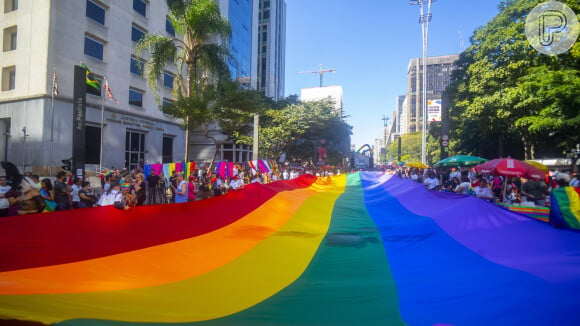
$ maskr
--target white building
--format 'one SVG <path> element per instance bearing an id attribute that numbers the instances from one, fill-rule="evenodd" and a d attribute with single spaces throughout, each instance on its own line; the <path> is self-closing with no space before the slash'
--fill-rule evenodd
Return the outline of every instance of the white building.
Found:
<path id="1" fill-rule="evenodd" d="M 60 0 L 30 1 L 2 0 L 0 4 L 0 28 L 3 32 L 3 50 L 0 54 L 0 67 L 2 71 L 2 87 L 0 93 L 0 158 L 44 174 L 48 165 L 59 166 L 60 160 L 70 158 L 72 149 L 73 105 L 73 67 L 83 61 L 99 80 L 107 76 L 111 90 L 120 103 L 116 105 L 110 101 L 104 102 L 103 166 L 130 167 L 134 164 L 181 161 L 184 154 L 184 132 L 179 122 L 163 114 L 139 69 L 144 59 L 133 51 L 135 43 L 144 33 L 157 33 L 168 35 L 174 32 L 167 23 L 167 1 L 127 0 L 123 1 L 103 0 Z M 93 90 L 97 95 L 87 94 L 85 163 L 99 165 L 101 122 L 101 102 L 100 91 Z M 159 97 L 164 100 L 170 100 L 173 75 L 167 70 Z M 51 103 L 53 66 L 57 73 L 59 95 L 54 98 L 54 112 Z"/>
<path id="2" fill-rule="evenodd" d="M 301 102 L 317 101 L 329 98 L 333 100 L 335 106 L 334 110 L 337 115 L 342 116 L 343 114 L 343 91 L 341 86 L 326 86 L 322 87 L 317 87 L 305 88 L 301 89 Z"/>

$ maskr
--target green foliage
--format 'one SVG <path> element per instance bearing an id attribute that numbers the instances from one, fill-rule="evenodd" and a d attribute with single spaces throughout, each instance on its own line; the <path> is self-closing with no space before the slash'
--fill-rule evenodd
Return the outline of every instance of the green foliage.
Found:
<path id="1" fill-rule="evenodd" d="M 412 162 L 414 161 L 421 162 L 422 152 L 422 132 L 418 132 L 401 135 L 401 161 L 406 162 Z M 439 161 L 440 146 L 438 140 L 433 137 L 429 134 L 427 134 L 426 156 L 428 165 L 435 163 Z M 393 161 L 397 159 L 398 151 L 398 140 L 389 144 L 386 150 L 388 159 Z"/>
<path id="2" fill-rule="evenodd" d="M 332 101 L 326 100 L 302 103 L 298 101 L 296 97 L 290 97 L 281 101 L 274 107 L 265 111 L 260 117 L 260 131 L 259 138 L 261 157 L 276 159 L 285 152 L 289 161 L 310 161 L 315 162 L 316 151 L 319 140 L 324 139 L 327 145 L 327 160 L 337 165 L 347 153 L 339 153 L 338 148 L 347 141 L 352 133 L 352 128 L 341 117 L 332 112 L 334 105 Z"/>
<path id="3" fill-rule="evenodd" d="M 555 56 L 544 55 L 532 48 L 525 36 L 525 17 L 541 0 L 513 0 L 500 3 L 500 13 L 485 26 L 477 30 L 472 37 L 472 44 L 460 57 L 459 66 L 454 75 L 455 82 L 446 90 L 450 98 L 451 138 L 458 141 L 452 150 L 484 157 L 513 156 L 529 159 L 535 157 L 537 149 L 541 154 L 550 152 L 547 143 L 567 150 L 580 141 L 580 135 L 577 131 L 580 126 L 580 92 L 580 49 L 578 42 L 569 52 Z M 570 0 L 564 2 L 576 12 L 580 12 L 580 3 Z"/>

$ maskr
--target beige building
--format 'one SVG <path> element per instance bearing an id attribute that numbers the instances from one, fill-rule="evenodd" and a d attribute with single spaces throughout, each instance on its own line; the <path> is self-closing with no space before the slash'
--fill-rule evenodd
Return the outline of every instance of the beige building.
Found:
<path id="1" fill-rule="evenodd" d="M 405 99 L 401 105 L 402 109 L 396 111 L 400 113 L 399 118 L 399 124 L 400 134 L 412 133 L 417 132 L 422 130 L 423 119 L 422 100 L 423 93 L 422 82 L 422 59 L 416 58 L 410 60 L 408 67 L 407 84 L 407 93 Z M 441 99 L 442 94 L 445 89 L 451 82 L 451 73 L 456 67 L 455 63 L 458 59 L 460 55 L 449 55 L 445 56 L 427 57 L 427 100 L 436 100 Z M 397 103 L 402 102 L 398 98 Z"/>

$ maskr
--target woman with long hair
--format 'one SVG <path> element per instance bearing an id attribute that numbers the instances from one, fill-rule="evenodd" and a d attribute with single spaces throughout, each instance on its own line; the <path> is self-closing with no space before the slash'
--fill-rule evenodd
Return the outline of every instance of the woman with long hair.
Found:
<path id="1" fill-rule="evenodd" d="M 54 211 L 56 208 L 57 203 L 55 202 L 54 197 L 54 191 L 51 180 L 47 178 L 46 178 L 41 181 L 41 185 L 40 194 L 44 199 L 46 203 L 46 208 L 45 206 L 44 212 L 50 211 Z"/>

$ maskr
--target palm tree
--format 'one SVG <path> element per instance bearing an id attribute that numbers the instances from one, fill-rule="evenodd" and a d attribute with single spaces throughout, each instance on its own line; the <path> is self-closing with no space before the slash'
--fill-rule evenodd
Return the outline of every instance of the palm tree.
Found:
<path id="1" fill-rule="evenodd" d="M 195 112 L 204 109 L 203 105 L 207 105 L 212 101 L 207 99 L 207 93 L 203 90 L 210 83 L 223 78 L 229 78 L 227 42 L 231 34 L 231 27 L 227 19 L 221 16 L 218 4 L 215 0 L 167 0 L 170 11 L 168 17 L 177 35 L 183 38 L 169 37 L 159 34 L 147 34 L 136 46 L 136 53 L 146 51 L 150 54 L 145 71 L 146 78 L 158 101 L 157 90 L 166 68 L 176 71 L 174 82 L 174 96 L 177 100 L 173 106 L 183 106 L 166 112 L 177 118 L 183 119 L 185 123 L 186 137 L 185 161 L 189 160 L 189 131 L 195 127 L 196 123 L 192 117 L 196 116 Z"/>

